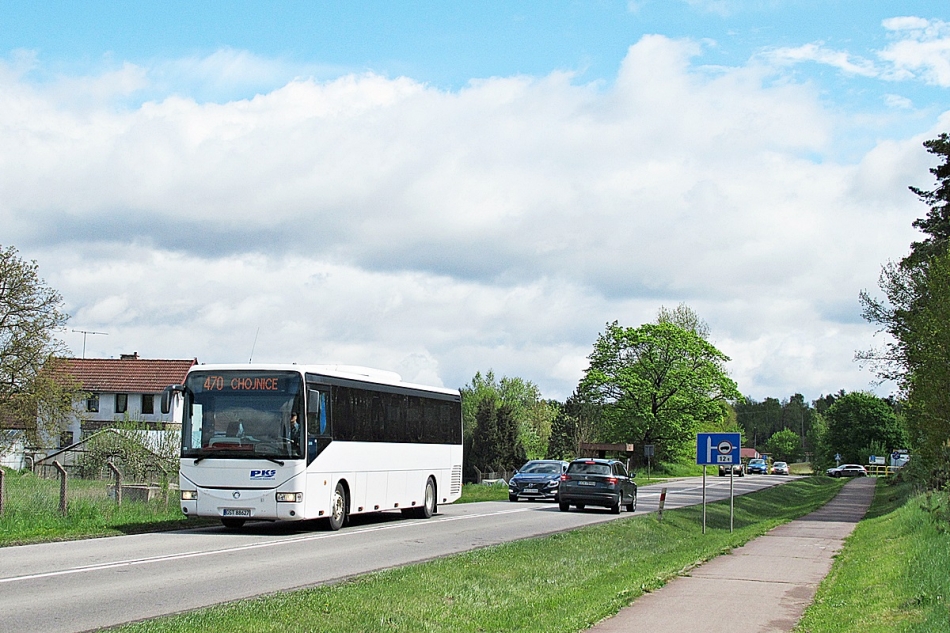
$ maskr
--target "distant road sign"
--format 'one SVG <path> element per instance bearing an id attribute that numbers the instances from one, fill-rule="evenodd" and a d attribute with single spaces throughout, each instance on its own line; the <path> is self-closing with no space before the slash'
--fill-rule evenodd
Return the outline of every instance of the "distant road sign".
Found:
<path id="1" fill-rule="evenodd" d="M 651 444 L 645 444 L 644 447 L 644 457 L 653 457 L 655 454 L 655 445 Z"/>
<path id="2" fill-rule="evenodd" d="M 739 433 L 698 433 L 697 438 L 697 464 L 706 465 L 740 464 L 741 437 Z"/>

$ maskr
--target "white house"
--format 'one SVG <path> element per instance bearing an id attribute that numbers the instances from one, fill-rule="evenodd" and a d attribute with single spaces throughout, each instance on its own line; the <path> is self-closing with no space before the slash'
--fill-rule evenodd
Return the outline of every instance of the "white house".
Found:
<path id="1" fill-rule="evenodd" d="M 80 383 L 82 390 L 90 394 L 88 399 L 77 405 L 75 413 L 59 443 L 60 446 L 68 446 L 97 431 L 127 420 L 144 423 L 150 427 L 156 427 L 171 421 L 170 416 L 160 412 L 160 400 L 162 391 L 170 384 L 182 384 L 190 367 L 197 364 L 197 360 L 141 359 L 137 352 L 132 354 L 122 354 L 119 359 L 64 359 L 65 365 L 64 370 Z"/>

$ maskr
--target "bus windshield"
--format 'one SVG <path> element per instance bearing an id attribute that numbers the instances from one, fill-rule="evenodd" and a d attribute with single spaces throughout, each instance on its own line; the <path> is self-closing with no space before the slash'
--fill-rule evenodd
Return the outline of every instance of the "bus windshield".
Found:
<path id="1" fill-rule="evenodd" d="M 194 371 L 189 374 L 186 383 L 186 404 L 182 421 L 182 457 L 209 458 L 235 458 L 296 459 L 304 456 L 301 448 L 303 422 L 301 376 L 295 372 L 277 371 L 224 371 L 214 372 Z"/>

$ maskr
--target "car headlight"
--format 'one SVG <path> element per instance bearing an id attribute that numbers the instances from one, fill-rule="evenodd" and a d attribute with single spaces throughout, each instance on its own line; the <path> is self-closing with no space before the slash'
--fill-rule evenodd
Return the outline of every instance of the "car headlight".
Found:
<path id="1" fill-rule="evenodd" d="M 276 501 L 278 502 L 301 503 L 303 500 L 303 493 L 299 492 L 276 492 Z"/>
<path id="2" fill-rule="evenodd" d="M 549 481 L 547 485 L 551 488 L 558 487 L 560 482 L 559 480 L 551 480 L 553 481 Z"/>
<path id="3" fill-rule="evenodd" d="M 197 499 L 197 490 L 180 490 L 180 499 L 183 501 L 192 501 Z"/>

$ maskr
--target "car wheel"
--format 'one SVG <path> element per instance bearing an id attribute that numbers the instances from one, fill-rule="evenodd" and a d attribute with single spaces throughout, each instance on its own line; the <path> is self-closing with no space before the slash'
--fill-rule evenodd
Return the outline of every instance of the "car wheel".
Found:
<path id="1" fill-rule="evenodd" d="M 613 505 L 609 506 L 609 509 L 612 514 L 620 514 L 621 510 L 622 494 L 618 496 L 616 501 Z"/>
<path id="2" fill-rule="evenodd" d="M 338 483 L 331 498 L 331 512 L 328 521 L 330 529 L 334 531 L 339 530 L 344 524 L 347 515 L 346 508 L 346 497 L 345 490 L 342 483 Z"/>
<path id="3" fill-rule="evenodd" d="M 518 500 L 518 496 L 516 495 L 509 494 L 509 501 L 512 502 L 517 502 Z"/>
<path id="4" fill-rule="evenodd" d="M 570 504 L 565 502 L 559 502 L 558 507 L 559 505 L 559 510 L 563 512 L 568 512 L 570 508 Z"/>
<path id="5" fill-rule="evenodd" d="M 626 507 L 627 511 L 632 513 L 636 511 L 637 503 L 637 496 L 636 492 L 632 495 L 632 500 Z"/>
<path id="6" fill-rule="evenodd" d="M 233 518 L 229 517 L 227 518 L 223 518 L 221 519 L 223 526 L 229 529 L 237 529 L 242 527 L 245 523 L 245 519 L 241 518 Z"/>

